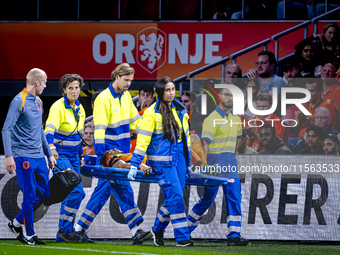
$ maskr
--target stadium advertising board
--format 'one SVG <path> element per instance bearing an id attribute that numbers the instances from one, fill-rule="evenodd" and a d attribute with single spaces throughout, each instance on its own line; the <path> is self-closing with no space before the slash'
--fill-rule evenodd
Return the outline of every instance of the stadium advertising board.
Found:
<path id="1" fill-rule="evenodd" d="M 239 162 L 239 173 L 242 180 L 242 235 L 248 239 L 269 240 L 325 240 L 339 241 L 340 222 L 339 217 L 340 207 L 338 193 L 340 188 L 339 179 L 339 163 L 338 156 L 279 156 L 281 155 L 261 157 L 254 155 L 242 155 L 237 157 Z M 5 158 L 0 156 L 0 190 L 1 194 L 0 225 L 0 239 L 8 239 L 7 220 L 13 218 L 20 210 L 22 198 L 15 175 L 8 174 L 5 168 Z M 131 238 L 129 230 L 114 198 L 110 198 L 89 229 L 88 234 L 90 238 Z M 197 229 L 192 234 L 192 238 L 219 239 L 225 239 L 227 228 L 225 205 L 221 188 L 215 201 L 206 213 Z M 135 195 L 135 199 L 144 217 L 143 228 L 149 228 L 153 225 L 158 207 L 162 204 L 163 200 L 159 186 L 155 184 L 131 182 Z M 58 229 L 60 203 L 48 207 L 40 207 L 35 213 L 35 229 L 40 238 L 45 239 L 50 238 L 54 239 Z M 202 194 L 202 187 L 187 186 L 184 192 L 186 210 L 190 210 Z M 79 212 L 82 212 L 96 185 L 97 179 L 84 178 L 83 183 L 86 196 L 80 207 Z M 165 238 L 174 238 L 171 223 L 165 233 Z"/>

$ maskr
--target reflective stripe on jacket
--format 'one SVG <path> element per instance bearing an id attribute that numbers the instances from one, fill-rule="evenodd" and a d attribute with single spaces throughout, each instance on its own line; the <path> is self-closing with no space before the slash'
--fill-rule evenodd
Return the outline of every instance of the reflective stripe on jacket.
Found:
<path id="1" fill-rule="evenodd" d="M 95 140 L 95 151 L 97 155 L 103 155 L 106 150 L 117 148 L 125 153 L 129 153 L 130 149 L 130 130 L 134 130 L 138 134 L 138 128 L 141 119 L 128 91 L 122 92 L 122 94 L 117 94 L 113 88 L 111 83 L 109 87 L 100 93 L 96 99 L 94 105 L 93 117 L 95 128 L 94 136 Z"/>
<path id="2" fill-rule="evenodd" d="M 76 152 L 82 154 L 81 145 L 81 137 L 83 130 L 84 121 L 86 116 L 85 111 L 82 105 L 81 105 L 77 99 L 75 103 L 75 108 L 71 107 L 65 95 L 53 104 L 50 109 L 48 118 L 46 122 L 45 133 L 48 143 L 49 144 L 53 143 L 56 147 L 59 154 L 66 154 L 70 152 L 74 153 Z M 78 119 L 78 124 L 75 114 L 79 116 Z"/>
<path id="3" fill-rule="evenodd" d="M 163 136 L 162 117 L 159 111 L 158 105 L 159 101 L 157 97 L 157 101 L 144 112 L 137 138 L 137 143 L 131 161 L 131 165 L 138 167 L 145 154 L 147 154 L 148 161 L 150 166 L 173 165 L 177 165 L 177 156 L 178 152 L 177 145 L 178 141 L 171 144 L 169 140 Z M 191 166 L 191 151 L 189 129 L 188 121 L 189 117 L 185 108 L 176 98 L 172 103 L 172 111 L 176 121 L 183 130 L 180 140 L 182 140 L 184 146 L 184 150 L 187 162 L 187 166 Z"/>

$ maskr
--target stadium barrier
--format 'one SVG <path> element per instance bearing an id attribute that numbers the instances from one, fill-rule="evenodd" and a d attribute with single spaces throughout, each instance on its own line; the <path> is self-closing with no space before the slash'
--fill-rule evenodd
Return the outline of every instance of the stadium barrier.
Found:
<path id="1" fill-rule="evenodd" d="M 339 156 L 328 156 L 322 155 L 312 156 L 290 155 L 272 155 L 268 156 L 254 155 L 239 155 L 238 159 L 240 176 L 242 184 L 242 235 L 248 239 L 265 240 L 300 240 L 339 241 L 340 222 L 339 218 L 340 206 L 338 195 L 340 189 L 339 176 Z M 14 218 L 21 208 L 22 194 L 19 189 L 15 175 L 8 174 L 5 168 L 5 157 L 0 155 L 0 182 L 1 202 L 0 219 L 0 239 L 15 238 L 6 230 L 8 220 Z M 130 233 L 115 199 L 111 196 L 89 229 L 88 234 L 91 238 L 131 238 Z M 192 238 L 215 239 L 226 239 L 227 229 L 226 210 L 221 187 L 214 203 L 204 216 L 199 227 L 191 234 Z M 154 222 L 157 211 L 164 199 L 158 185 L 154 183 L 148 183 L 130 182 L 135 192 L 135 200 L 143 215 L 144 219 L 143 228 L 151 228 Z M 58 226 L 60 203 L 47 207 L 41 206 L 35 213 L 35 230 L 39 237 L 45 239 L 54 239 L 58 230 Z M 186 211 L 190 210 L 198 200 L 203 191 L 203 187 L 197 186 L 187 186 L 184 192 Z M 76 223 L 97 183 L 97 178 L 83 177 L 83 183 L 86 196 L 81 205 L 77 215 Z M 165 238 L 174 238 L 171 223 L 165 233 Z"/>

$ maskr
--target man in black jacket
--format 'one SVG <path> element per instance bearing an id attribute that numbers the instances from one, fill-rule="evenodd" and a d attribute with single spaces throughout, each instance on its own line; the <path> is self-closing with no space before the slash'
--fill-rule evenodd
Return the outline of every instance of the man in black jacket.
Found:
<path id="1" fill-rule="evenodd" d="M 290 150 L 280 138 L 276 136 L 276 134 L 275 127 L 269 124 L 264 124 L 260 129 L 260 139 L 261 145 L 265 148 L 258 154 L 293 154 Z"/>

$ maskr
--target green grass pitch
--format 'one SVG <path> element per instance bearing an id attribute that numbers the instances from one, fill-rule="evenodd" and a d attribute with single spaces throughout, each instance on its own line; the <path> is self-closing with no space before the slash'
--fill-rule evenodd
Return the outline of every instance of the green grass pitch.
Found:
<path id="1" fill-rule="evenodd" d="M 131 245 L 132 241 L 124 239 L 125 240 L 96 240 L 96 244 L 78 243 L 60 243 L 53 240 L 44 240 L 47 245 L 33 245 L 31 246 L 22 244 L 18 241 L 14 240 L 0 240 L 0 255 L 4 254 L 9 255 L 28 255 L 32 254 L 37 255 L 75 255 L 106 254 L 146 255 L 147 254 L 191 255 L 212 254 L 219 254 L 223 253 L 236 254 L 285 254 L 289 255 L 298 254 L 340 254 L 340 246 L 333 243 L 303 244 L 299 244 L 295 242 L 279 242 L 251 241 L 251 244 L 245 247 L 228 247 L 226 241 L 216 241 L 194 240 L 194 247 L 176 247 L 176 242 L 173 240 L 165 240 L 165 247 L 156 247 L 152 241 L 147 241 L 141 246 L 135 246 Z"/>

